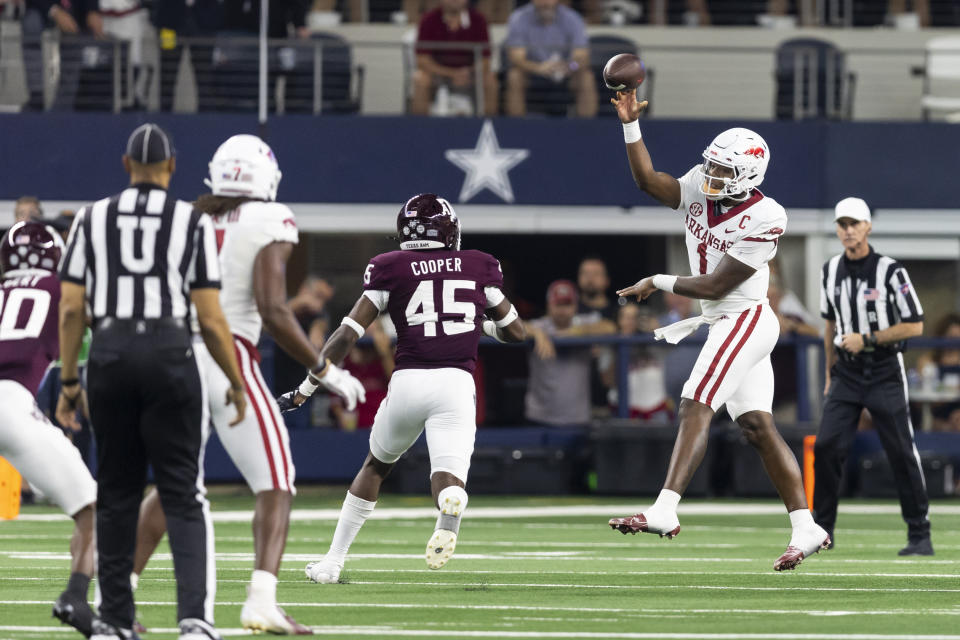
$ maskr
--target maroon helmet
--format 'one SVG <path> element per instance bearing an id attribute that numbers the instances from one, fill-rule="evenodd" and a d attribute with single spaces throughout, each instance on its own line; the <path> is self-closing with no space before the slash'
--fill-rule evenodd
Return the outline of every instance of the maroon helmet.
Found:
<path id="1" fill-rule="evenodd" d="M 458 217 L 451 204 L 445 199 L 433 194 L 419 194 L 409 199 L 400 209 L 397 219 L 397 238 L 402 249 L 408 250 L 423 249 L 437 249 L 460 250 L 461 225 Z"/>
<path id="2" fill-rule="evenodd" d="M 4 237 L 0 246 L 0 269 L 4 275 L 11 271 L 25 269 L 39 269 L 56 273 L 64 247 L 61 236 L 42 222 L 32 221 L 22 221 L 13 226 Z"/>

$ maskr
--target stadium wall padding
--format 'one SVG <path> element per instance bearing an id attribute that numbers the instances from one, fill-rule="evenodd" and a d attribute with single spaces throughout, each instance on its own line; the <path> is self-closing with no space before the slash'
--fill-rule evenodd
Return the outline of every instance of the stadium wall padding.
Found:
<path id="1" fill-rule="evenodd" d="M 788 207 L 828 208 L 844 196 L 859 195 L 876 208 L 957 208 L 958 198 L 952 175 L 960 164 L 960 126 L 939 123 L 747 122 L 649 120 L 640 124 L 657 168 L 678 176 L 700 161 L 700 152 L 719 131 L 732 126 L 749 126 L 765 137 L 771 149 L 771 164 L 762 189 Z M 285 116 L 270 120 L 267 138 L 276 153 L 284 176 L 277 199 L 288 202 L 339 203 L 398 203 L 417 191 L 434 191 L 458 200 L 465 173 L 445 157 L 446 150 L 476 148 L 483 120 L 403 117 L 331 117 Z M 0 114 L 0 134 L 5 150 L 0 159 L 0 200 L 12 200 L 26 193 L 50 200 L 92 200 L 119 190 L 127 183 L 120 162 L 128 134 L 139 124 L 152 120 L 171 131 L 178 154 L 172 192 L 190 200 L 203 191 L 208 162 L 218 145 L 233 133 L 258 133 L 257 120 L 246 115 L 96 114 Z M 603 206 L 633 206 L 653 203 L 633 185 L 626 160 L 619 123 L 613 117 L 590 120 L 536 118 L 491 120 L 499 148 L 528 150 L 529 155 L 507 173 L 517 204 Z M 487 188 L 468 200 L 478 204 L 504 204 L 504 200 Z"/>

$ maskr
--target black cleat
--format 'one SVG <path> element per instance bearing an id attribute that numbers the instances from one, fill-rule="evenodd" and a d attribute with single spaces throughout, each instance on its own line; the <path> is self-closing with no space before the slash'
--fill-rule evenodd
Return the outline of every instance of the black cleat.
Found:
<path id="1" fill-rule="evenodd" d="M 907 546 L 902 549 L 898 552 L 898 556 L 934 556 L 934 551 L 930 537 L 926 537 L 921 539 L 909 542 Z"/>
<path id="2" fill-rule="evenodd" d="M 64 591 L 55 602 L 52 609 L 52 616 L 73 627 L 88 638 L 92 635 L 92 629 L 94 614 L 86 600 Z"/>

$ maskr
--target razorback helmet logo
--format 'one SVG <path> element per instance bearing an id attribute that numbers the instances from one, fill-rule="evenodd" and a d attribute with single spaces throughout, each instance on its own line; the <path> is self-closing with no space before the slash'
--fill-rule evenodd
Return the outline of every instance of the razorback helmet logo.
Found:
<path id="1" fill-rule="evenodd" d="M 753 147 L 745 151 L 745 155 L 750 155 L 759 158 L 765 158 L 765 151 L 763 147 L 757 146 L 758 147 Z"/>

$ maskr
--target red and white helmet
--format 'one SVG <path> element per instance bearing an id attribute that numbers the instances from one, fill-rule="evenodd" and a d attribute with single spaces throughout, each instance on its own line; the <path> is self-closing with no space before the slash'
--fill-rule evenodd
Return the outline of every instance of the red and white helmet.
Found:
<path id="1" fill-rule="evenodd" d="M 729 129 L 719 134 L 703 152 L 704 161 L 700 169 L 701 182 L 700 190 L 709 200 L 721 200 L 725 199 L 744 200 L 748 198 L 751 191 L 762 183 L 770 158 L 769 147 L 760 135 L 748 129 L 738 127 Z M 727 177 L 718 177 L 710 169 L 711 163 L 732 169 L 734 175 Z"/>
<path id="2" fill-rule="evenodd" d="M 282 175 L 275 156 L 270 147 L 257 136 L 245 134 L 233 136 L 220 145 L 209 164 L 209 179 L 204 180 L 205 184 L 211 188 L 213 195 L 229 197 L 246 197 L 274 202 Z"/>

